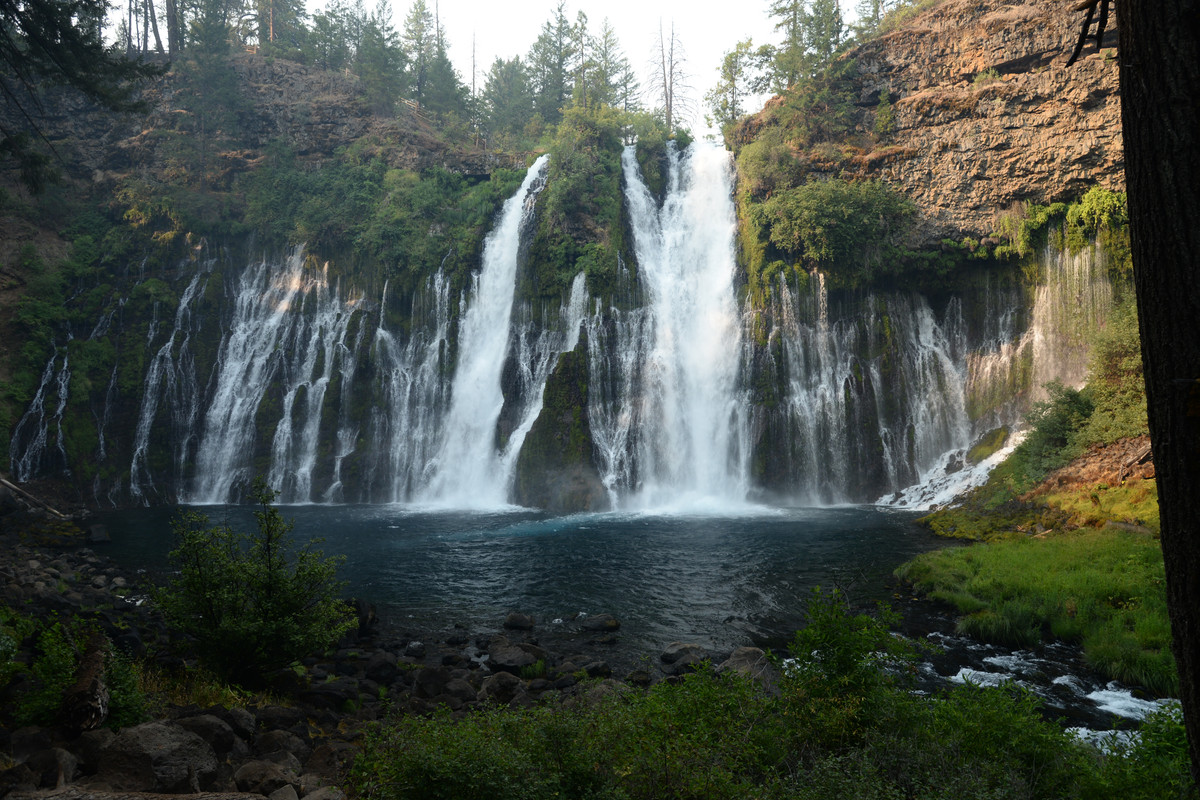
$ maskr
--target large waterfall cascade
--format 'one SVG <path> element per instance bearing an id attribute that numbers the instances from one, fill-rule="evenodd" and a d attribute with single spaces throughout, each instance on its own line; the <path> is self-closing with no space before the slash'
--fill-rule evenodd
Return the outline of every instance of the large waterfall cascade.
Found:
<path id="1" fill-rule="evenodd" d="M 443 439 L 431 465 L 430 479 L 417 495 L 419 499 L 455 505 L 495 506 L 504 502 L 498 482 L 499 456 L 495 444 L 495 427 L 503 406 L 501 375 L 506 352 L 510 344 L 509 335 L 523 222 L 532 214 L 533 205 L 543 184 L 547 157 L 542 156 L 529 172 L 517 193 L 506 202 L 494 228 L 485 241 L 482 268 L 475 277 L 473 291 L 463 301 L 464 307 L 458 332 L 459 354 L 451 389 L 450 406 L 442 425 Z"/>
<path id="2" fill-rule="evenodd" d="M 725 150 L 694 145 L 685 155 L 669 148 L 666 192 L 661 209 L 644 183 L 631 145 L 622 155 L 626 199 L 641 278 L 648 299 L 644 308 L 622 314 L 614 309 L 611 327 L 596 312 L 589 324 L 589 362 L 595 378 L 589 414 L 603 481 L 618 504 L 648 506 L 744 503 L 747 491 L 748 433 L 744 397 L 737 383 L 740 326 L 734 291 L 736 225 L 732 197 L 732 166 Z"/>
<path id="3" fill-rule="evenodd" d="M 287 502 L 415 502 L 462 508 L 492 508 L 509 503 L 518 456 L 542 409 L 543 390 L 562 353 L 575 349 L 587 331 L 588 417 L 594 467 L 614 507 L 728 510 L 760 497 L 807 504 L 883 501 L 914 505 L 932 497 L 906 487 L 952 485 L 967 448 L 990 428 L 1016 425 L 1049 379 L 1078 386 L 1086 376 L 1087 340 L 1107 314 L 1112 294 L 1099 247 L 1072 254 L 1049 248 L 1040 256 L 1043 279 L 1028 298 L 1017 286 L 984 286 L 936 307 L 914 292 L 828 293 L 820 273 L 793 284 L 781 278 L 765 309 L 737 305 L 732 165 L 724 150 L 696 144 L 683 153 L 668 148 L 664 196 L 655 199 L 641 176 L 632 147 L 622 154 L 624 200 L 635 254 L 638 306 L 611 307 L 588 295 L 582 273 L 558 307 L 536 311 L 515 292 L 523 243 L 547 169 L 544 157 L 531 167 L 520 190 L 507 201 L 485 243 L 483 265 L 459 297 L 439 270 L 415 294 L 403 333 L 387 326 L 388 286 L 377 300 L 340 286 L 298 248 L 282 260 L 253 263 L 226 285 L 230 308 L 222 322 L 197 312 L 214 264 L 195 263 L 171 317 L 154 318 L 146 334 L 147 366 L 129 445 L 128 497 L 136 501 L 167 500 L 173 489 L 187 503 L 223 503 L 239 497 L 252 476 L 262 473 Z M 14 429 L 9 458 L 18 481 L 61 469 L 68 460 L 62 425 L 71 385 L 70 338 L 48 360 L 37 393 Z M 108 428 L 117 373 L 114 366 L 105 407 L 94 407 L 101 452 L 116 434 Z M 197 375 L 193 343 L 203 328 L 216 362 L 209 374 Z M 105 335 L 116 309 L 97 322 L 90 339 Z M 120 480 L 94 492 L 120 493 Z"/>

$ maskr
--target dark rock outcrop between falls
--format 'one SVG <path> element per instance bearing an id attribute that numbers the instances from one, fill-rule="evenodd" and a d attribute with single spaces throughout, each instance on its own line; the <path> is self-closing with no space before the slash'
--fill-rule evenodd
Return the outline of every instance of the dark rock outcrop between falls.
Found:
<path id="1" fill-rule="evenodd" d="M 28 669 L 38 656 L 36 633 L 19 642 L 13 660 L 22 667 L 0 694 L 0 796 L 109 800 L 138 793 L 188 794 L 209 800 L 260 797 L 282 800 L 343 800 L 342 781 L 370 724 L 391 714 L 427 714 L 444 707 L 457 715 L 493 705 L 528 707 L 538 704 L 571 705 L 677 677 L 707 661 L 769 680 L 770 663 L 758 648 L 741 648 L 731 655 L 710 653 L 695 644 L 671 643 L 658 658 L 627 664 L 611 657 L 621 621 L 604 613 L 554 624 L 553 642 L 538 634 L 546 629 L 532 616 L 515 610 L 505 620 L 483 621 L 494 630 L 411 631 L 377 618 L 368 602 L 354 601 L 361 624 L 328 653 L 312 656 L 273 677 L 266 700 L 234 707 L 161 704 L 154 717 L 119 729 L 99 727 L 84 731 L 63 721 L 51 725 L 18 727 L 15 714 L 22 698 L 37 687 Z M 106 558 L 77 525 L 13 503 L 0 520 L 0 592 L 8 606 L 34 621 L 78 620 L 91 622 L 119 650 L 162 673 L 183 676 L 196 665 L 196 653 L 164 621 L 149 599 L 150 584 L 146 574 L 127 574 Z"/>

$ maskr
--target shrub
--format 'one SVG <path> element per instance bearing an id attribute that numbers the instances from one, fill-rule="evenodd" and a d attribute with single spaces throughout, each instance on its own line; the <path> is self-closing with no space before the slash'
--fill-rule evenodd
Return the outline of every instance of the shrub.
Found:
<path id="1" fill-rule="evenodd" d="M 42 631 L 38 639 L 38 655 L 30 668 L 35 687 L 21 697 L 16 714 L 17 723 L 25 725 L 48 725 L 59 721 L 66 695 L 73 685 L 88 641 L 98 634 L 94 626 L 69 622 L 56 622 Z M 105 649 L 103 680 L 109 692 L 107 726 L 118 728 L 139 723 L 144 719 L 146 707 L 145 697 L 139 687 L 135 668 L 128 658 L 114 649 L 105 637 L 102 645 Z"/>
<path id="2" fill-rule="evenodd" d="M 343 586 L 334 579 L 341 557 L 326 558 L 315 546 L 315 540 L 295 551 L 288 537 L 293 527 L 272 504 L 277 494 L 257 478 L 252 493 L 260 508 L 254 512 L 258 529 L 250 534 L 238 534 L 225 525 L 209 527 L 207 516 L 186 511 L 172 523 L 178 545 L 169 558 L 179 572 L 170 584 L 158 592 L 158 601 L 171 624 L 198 639 L 203 659 L 220 675 L 235 682 L 253 683 L 304 655 L 331 645 L 353 624 L 350 608 L 336 596 Z"/>

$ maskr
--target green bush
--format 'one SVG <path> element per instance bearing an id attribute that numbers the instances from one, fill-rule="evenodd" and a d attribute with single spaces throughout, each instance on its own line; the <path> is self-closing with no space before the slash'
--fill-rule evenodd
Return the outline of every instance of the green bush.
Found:
<path id="1" fill-rule="evenodd" d="M 897 247 L 906 225 L 916 211 L 913 203 L 880 181 L 850 182 L 838 179 L 812 181 L 790 190 L 778 192 L 761 207 L 769 228 L 769 240 L 780 251 L 800 260 L 808 267 L 828 271 L 837 283 L 853 286 L 869 279 L 873 271 L 900 256 Z"/>
<path id="2" fill-rule="evenodd" d="M 293 527 L 272 504 L 277 494 L 258 478 L 252 490 L 259 507 L 254 513 L 258 528 L 250 534 L 238 534 L 224 524 L 208 528 L 208 518 L 195 512 L 182 513 L 173 524 L 177 545 L 169 557 L 178 574 L 156 597 L 167 618 L 175 627 L 197 638 L 202 657 L 218 674 L 235 682 L 253 684 L 300 657 L 330 646 L 353 624 L 350 608 L 336 596 L 343 586 L 335 578 L 341 557 L 326 558 L 312 540 L 296 551 L 288 537 Z"/>
<path id="3" fill-rule="evenodd" d="M 16 713 L 18 725 L 50 725 L 59 722 L 66 693 L 73 687 L 86 644 L 98 633 L 93 625 L 57 621 L 42 631 L 38 638 L 38 654 L 30 669 L 34 688 L 21 697 Z M 138 684 L 136 670 L 127 657 L 120 653 L 105 639 L 103 645 L 105 649 L 103 679 L 109 693 L 108 715 L 105 726 L 118 728 L 139 723 L 146 717 L 146 700 Z"/>
<path id="4" fill-rule="evenodd" d="M 1072 437 L 1077 451 L 1091 444 L 1111 444 L 1122 438 L 1146 435 L 1148 431 L 1146 400 L 1137 312 L 1132 298 L 1128 298 L 1112 309 L 1104 326 L 1093 340 L 1090 354 L 1089 377 L 1085 393 L 1095 409 Z"/>

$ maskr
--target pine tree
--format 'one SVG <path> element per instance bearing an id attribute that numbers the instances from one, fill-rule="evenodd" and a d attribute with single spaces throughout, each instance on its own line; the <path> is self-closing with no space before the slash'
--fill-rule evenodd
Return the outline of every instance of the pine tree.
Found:
<path id="1" fill-rule="evenodd" d="M 415 0 L 405 21 L 403 37 L 403 44 L 408 63 L 408 80 L 410 96 L 420 105 L 424 105 L 427 99 L 428 85 L 437 53 L 436 32 L 434 19 L 424 0 Z"/>
<path id="2" fill-rule="evenodd" d="M 519 56 L 507 61 L 497 57 L 488 74 L 482 96 L 483 111 L 485 119 L 485 127 L 489 135 L 489 143 L 493 146 L 512 145 L 520 140 L 533 112 L 534 104 L 526 69 Z"/>
<path id="3" fill-rule="evenodd" d="M 534 96 L 535 110 L 547 124 L 556 124 L 561 119 L 562 109 L 571 95 L 570 77 L 573 70 L 576 56 L 573 27 L 566 16 L 565 3 L 560 2 L 551 18 L 544 23 L 541 33 L 531 49 L 527 60 Z"/>
<path id="4" fill-rule="evenodd" d="M 391 23 L 391 8 L 388 0 L 379 0 L 376 9 L 364 23 L 358 44 L 354 70 L 358 76 L 369 103 L 376 113 L 390 115 L 394 113 L 396 104 L 403 92 L 405 57 L 398 35 Z"/>

